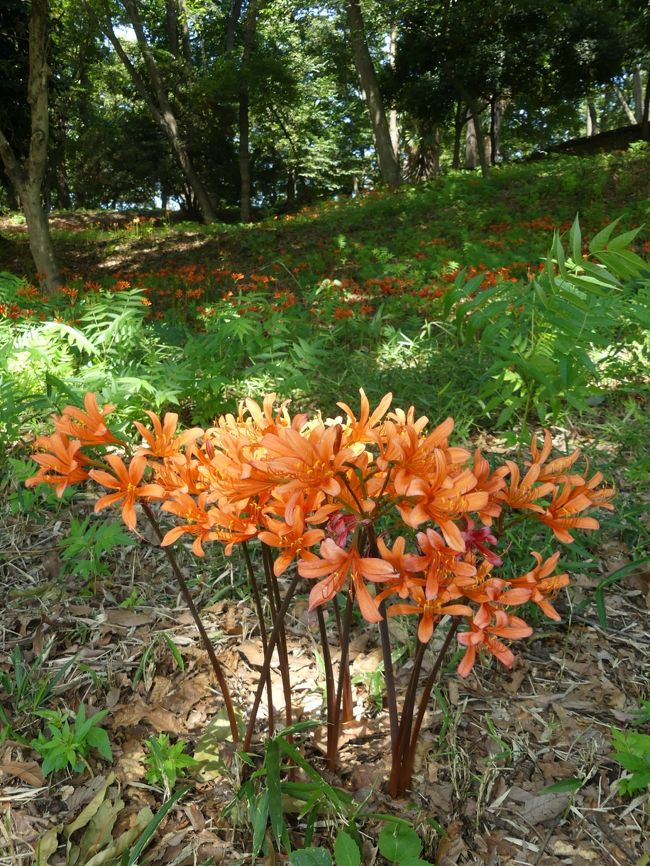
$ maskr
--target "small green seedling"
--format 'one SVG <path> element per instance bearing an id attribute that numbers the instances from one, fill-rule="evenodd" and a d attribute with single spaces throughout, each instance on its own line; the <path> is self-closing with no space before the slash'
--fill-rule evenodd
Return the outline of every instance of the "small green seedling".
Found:
<path id="1" fill-rule="evenodd" d="M 99 724 L 107 714 L 106 710 L 97 713 L 87 719 L 85 706 L 81 704 L 75 718 L 74 725 L 70 724 L 68 712 L 41 710 L 38 714 L 47 721 L 48 737 L 42 732 L 30 744 L 43 759 L 42 770 L 45 776 L 69 766 L 74 772 L 79 772 L 85 768 L 92 774 L 87 758 L 93 748 L 107 761 L 112 761 L 113 757 L 107 733 Z"/>
<path id="2" fill-rule="evenodd" d="M 186 741 L 178 739 L 176 743 L 171 743 L 168 734 L 161 733 L 156 737 L 150 737 L 147 742 L 148 753 L 145 759 L 148 768 L 145 777 L 152 784 L 162 785 L 165 791 L 165 800 L 170 797 L 176 785 L 177 779 L 184 774 L 185 770 L 196 766 L 199 762 L 184 751 L 187 745 Z"/>
<path id="3" fill-rule="evenodd" d="M 650 787 L 650 736 L 637 731 L 624 732 L 614 728 L 612 732 L 612 742 L 616 751 L 610 756 L 630 774 L 620 778 L 618 782 L 618 789 L 623 794 L 632 794 Z"/>

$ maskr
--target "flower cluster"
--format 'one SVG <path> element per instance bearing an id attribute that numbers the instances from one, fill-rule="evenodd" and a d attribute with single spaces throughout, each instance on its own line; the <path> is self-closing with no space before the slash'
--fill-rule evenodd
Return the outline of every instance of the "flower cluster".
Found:
<path id="1" fill-rule="evenodd" d="M 602 474 L 575 471 L 580 452 L 551 459 L 551 434 L 547 432 L 541 445 L 533 439 L 531 458 L 523 468 L 509 459 L 495 470 L 478 450 L 473 453 L 449 443 L 454 424 L 451 418 L 430 430 L 427 417 L 416 417 L 414 410 L 390 409 L 392 396 L 387 394 L 373 411 L 362 390 L 359 415 L 342 402 L 340 417 L 327 419 L 290 414 L 286 403 L 275 406 L 275 394 L 265 398 L 262 406 L 246 399 L 236 415 L 224 415 L 208 431 L 196 428 L 177 433 L 178 416 L 168 412 L 162 421 L 150 411 L 151 427 L 136 423 L 142 442 L 131 450 L 107 428 L 106 417 L 114 407 L 99 408 L 94 394 L 85 395 L 85 411 L 69 406 L 54 420 L 55 434 L 36 440 L 38 472 L 27 484 L 48 483 L 61 495 L 66 486 L 90 478 L 109 491 L 96 502 L 95 511 L 120 502 L 125 525 L 137 528 L 136 502 L 160 502 L 160 510 L 176 519 L 161 541 L 165 547 L 188 535 L 195 555 L 202 556 L 206 542 L 221 541 L 229 554 L 235 545 L 256 538 L 276 552 L 273 571 L 278 578 L 295 562 L 298 574 L 312 584 L 309 605 L 314 610 L 345 591 L 369 623 L 394 615 L 417 615 L 419 640 L 425 644 L 445 615 L 458 621 L 457 641 L 466 650 L 457 671 L 467 677 L 481 648 L 509 667 L 514 657 L 506 642 L 530 636 L 532 628 L 512 611 L 531 601 L 549 617 L 559 619 L 551 597 L 570 580 L 566 574 L 555 574 L 559 552 L 545 559 L 535 550 L 532 570 L 513 578 L 498 576 L 503 557 L 494 549 L 509 522 L 529 518 L 567 544 L 576 529 L 597 529 L 598 521 L 584 513 L 592 507 L 611 508 L 612 490 L 602 486 Z M 96 454 L 97 445 L 109 449 L 101 460 Z"/>

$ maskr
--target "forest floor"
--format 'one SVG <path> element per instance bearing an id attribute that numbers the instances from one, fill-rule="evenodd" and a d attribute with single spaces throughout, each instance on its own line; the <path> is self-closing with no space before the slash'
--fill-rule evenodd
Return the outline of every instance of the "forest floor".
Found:
<path id="1" fill-rule="evenodd" d="M 164 555 L 146 534 L 131 548 L 109 543 L 94 577 L 83 576 L 84 546 L 76 558 L 65 544 L 91 514 L 93 500 L 84 493 L 69 501 L 26 504 L 15 466 L 3 481 L 0 514 L 0 866 L 121 866 L 154 813 L 159 816 L 154 837 L 139 863 L 149 866 L 229 865 L 251 862 L 251 818 L 243 801 L 235 800 L 244 770 L 226 736 L 222 701 L 191 618 L 177 592 Z M 563 622 L 538 621 L 532 639 L 517 643 L 514 669 L 486 666 L 461 681 L 452 658 L 423 728 L 409 797 L 392 802 L 386 792 L 389 751 L 377 632 L 362 628 L 351 647 L 355 719 L 343 729 L 337 773 L 325 767 L 323 726 L 298 736 L 302 751 L 329 783 L 354 795 L 353 811 L 398 816 L 415 827 L 424 843 L 422 856 L 438 866 L 646 866 L 650 861 L 650 801 L 643 789 L 627 797 L 618 789 L 623 770 L 613 757 L 612 728 L 650 732 L 648 724 L 637 726 L 641 705 L 649 700 L 650 612 L 647 416 L 643 393 L 612 388 L 592 411 L 553 427 L 558 440 L 583 449 L 617 490 L 615 513 L 604 517 L 598 536 L 565 552 L 572 588 L 556 600 Z M 558 160 L 496 172 L 488 187 L 475 178 L 445 178 L 423 190 L 329 204 L 250 227 L 159 224 L 150 214 L 63 214 L 52 219 L 54 241 L 70 285 L 141 283 L 168 305 L 179 285 L 189 292 L 208 279 L 217 291 L 256 290 L 271 273 L 280 292 L 296 292 L 335 278 L 347 284 L 355 311 L 369 298 L 397 332 L 401 309 L 428 292 L 436 303 L 446 276 L 465 265 L 508 279 L 539 267 L 557 225 L 566 228 L 579 210 L 586 237 L 620 215 L 625 229 L 647 220 L 650 159 L 642 154 L 585 161 Z M 183 565 L 244 719 L 256 684 L 262 657 L 256 620 L 241 561 L 212 552 L 197 564 Z M 30 742 L 48 721 L 47 711 L 75 714 L 80 706 L 103 711 L 114 761 L 106 762 L 93 751 L 84 769 L 45 775 Z M 323 722 L 325 685 L 316 623 L 302 594 L 292 609 L 288 639 L 295 717 Z M 151 737 L 163 733 L 203 762 L 183 778 L 190 787 L 164 818 L 165 785 L 147 778 Z M 25 228 L 13 217 L 0 218 L 0 269 L 31 277 Z M 469 414 L 479 404 L 468 396 L 475 383 L 468 372 L 466 390 L 447 398 L 465 407 L 471 444 L 508 454 L 513 442 Z M 352 817 L 323 808 L 312 841 L 331 849 L 336 830 Z M 359 819 L 366 866 L 387 864 L 376 848 L 381 820 Z M 465 376 L 457 355 L 434 369 L 443 398 L 454 365 Z M 292 845 L 304 841 L 305 821 L 286 803 Z M 6 453 L 23 459 L 36 432 L 32 423 Z M 283 694 L 277 667 L 273 669 L 273 698 L 278 726 L 282 726 Z M 376 384 L 400 392 L 395 373 L 388 361 Z M 429 389 L 415 357 L 412 388 L 416 395 Z M 604 591 L 606 622 L 597 605 L 600 584 L 611 574 L 616 578 Z M 254 750 L 264 753 L 265 704 Z M 284 863 L 270 844 L 259 864 Z M 412 661 L 406 660 L 397 680 L 400 699 Z M 635 239 L 638 253 L 648 252 L 647 232 Z M 393 621 L 394 637 L 405 640 L 403 621 Z M 334 661 L 337 643 L 330 621 Z"/>
<path id="2" fill-rule="evenodd" d="M 414 780 L 408 799 L 392 802 L 384 790 L 389 769 L 386 713 L 381 707 L 380 651 L 375 630 L 363 629 L 351 645 L 355 721 L 344 726 L 336 775 L 325 771 L 323 728 L 305 735 L 305 753 L 329 782 L 350 792 L 366 812 L 390 813 L 406 819 L 420 832 L 427 854 L 437 866 L 535 864 L 577 866 L 635 864 L 649 851 L 647 795 L 623 799 L 613 784 L 622 771 L 612 759 L 611 727 L 628 728 L 645 693 L 650 652 L 650 571 L 634 570 L 607 594 L 607 629 L 600 624 L 592 601 L 600 575 L 573 573 L 571 596 L 559 604 L 563 624 L 541 623 L 532 639 L 519 645 L 513 671 L 493 668 L 463 682 L 450 672 L 438 701 L 432 701 L 418 747 Z M 50 519 L 5 518 L 0 529 L 4 591 L 1 614 L 0 660 L 6 673 L 19 651 L 31 682 L 14 730 L 25 734 L 30 725 L 29 702 L 42 683 L 64 671 L 54 690 L 59 706 L 104 708 L 115 763 L 89 759 L 91 772 L 57 774 L 55 781 L 46 781 L 30 749 L 10 737 L 0 745 L 0 801 L 4 815 L 0 862 L 5 866 L 31 863 L 39 838 L 65 840 L 72 828 L 77 845 L 107 854 L 146 807 L 156 812 L 163 792 L 145 781 L 145 742 L 161 732 L 188 742 L 188 752 L 205 759 L 221 752 L 229 766 L 206 764 L 177 808 L 165 819 L 146 860 L 149 864 L 244 863 L 252 841 L 245 813 L 222 813 L 237 791 L 237 770 L 223 737 L 222 702 L 189 614 L 175 592 L 165 558 L 147 543 L 123 551 L 110 562 L 110 574 L 84 591 L 61 558 L 59 543 L 72 517 L 65 509 Z M 235 558 L 200 565 L 191 575 L 203 617 L 244 717 L 257 681 L 262 655 L 253 606 L 242 590 L 241 563 Z M 317 625 L 302 596 L 294 606 L 288 631 L 295 719 L 323 719 L 324 690 Z M 616 541 L 604 539 L 600 547 L 605 575 L 630 562 L 630 551 Z M 376 821 L 363 821 L 365 863 L 376 863 Z M 98 833 L 91 820 L 103 801 L 115 822 L 112 833 Z M 313 843 L 330 844 L 334 817 L 325 815 Z M 273 671 L 273 697 L 279 722 L 284 705 L 279 672 Z M 90 504 L 70 506 L 78 520 L 89 514 Z M 405 664 L 397 684 L 402 695 L 410 663 Z M 299 844 L 301 822 L 294 820 L 292 838 Z M 568 789 L 547 791 L 549 786 L 566 781 Z M 1 700 L 9 711 L 13 698 L 7 694 Z M 40 862 L 64 863 L 59 855 Z"/>

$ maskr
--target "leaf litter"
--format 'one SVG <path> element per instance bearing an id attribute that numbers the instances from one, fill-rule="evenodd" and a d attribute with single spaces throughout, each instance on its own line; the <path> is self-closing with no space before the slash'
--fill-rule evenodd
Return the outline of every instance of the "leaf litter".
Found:
<path id="1" fill-rule="evenodd" d="M 592 603 L 599 577 L 575 574 L 573 595 L 563 611 L 566 624 L 545 624 L 521 649 L 513 671 L 492 670 L 464 681 L 450 676 L 429 708 L 417 752 L 410 800 L 393 802 L 383 790 L 390 764 L 385 712 L 371 682 L 381 659 L 373 632 L 363 630 L 351 645 L 354 720 L 343 725 L 336 776 L 324 771 L 324 730 L 319 728 L 304 742 L 305 755 L 330 783 L 347 788 L 368 811 L 392 813 L 413 823 L 425 842 L 425 854 L 438 866 L 533 864 L 577 866 L 641 864 L 650 852 L 650 813 L 647 795 L 625 800 L 615 790 L 620 768 L 611 758 L 611 726 L 628 727 L 646 694 L 649 655 L 648 572 L 639 569 L 622 581 L 624 591 L 610 591 L 607 597 L 608 630 L 602 628 Z M 5 516 L 0 527 L 0 671 L 12 673 L 12 655 L 18 648 L 27 666 L 41 659 L 37 677 L 62 675 L 51 692 L 51 702 L 75 712 L 83 701 L 90 713 L 109 708 L 105 721 L 115 759 L 112 768 L 91 756 L 91 771 L 46 781 L 28 744 L 30 713 L 18 720 L 17 738 L 0 741 L 0 865 L 111 866 L 135 845 L 163 801 L 163 792 L 145 781 L 145 743 L 150 736 L 165 733 L 185 740 L 202 765 L 187 781 L 190 789 L 165 815 L 140 862 L 151 866 L 250 862 L 248 829 L 222 817 L 236 789 L 232 749 L 224 748 L 228 730 L 219 693 L 188 612 L 181 606 L 161 551 L 147 544 L 117 553 L 111 574 L 89 595 L 62 571 L 56 548 L 71 518 L 64 512 L 39 525 L 25 516 Z M 202 570 L 195 578 L 197 599 L 243 715 L 251 700 L 263 659 L 252 605 L 236 592 L 222 598 L 236 579 L 236 558 L 213 577 Z M 324 718 L 324 678 L 320 664 L 318 626 L 299 598 L 286 636 L 294 679 L 294 710 L 297 718 Z M 603 550 L 605 574 L 632 559 L 625 546 L 613 541 Z M 271 677 L 277 726 L 285 702 L 277 667 Z M 365 862 L 382 863 L 376 849 L 367 838 Z M 0 705 L 13 712 L 11 695 L 0 694 Z M 404 691 L 408 666 L 397 683 Z M 268 714 L 265 693 L 260 718 Z M 333 837 L 319 840 L 331 849 Z"/>

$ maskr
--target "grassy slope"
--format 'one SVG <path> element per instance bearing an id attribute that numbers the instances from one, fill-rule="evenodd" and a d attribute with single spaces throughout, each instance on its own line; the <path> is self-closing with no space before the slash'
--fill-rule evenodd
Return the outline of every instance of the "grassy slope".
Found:
<path id="1" fill-rule="evenodd" d="M 69 282 L 83 294 L 84 281 L 96 280 L 109 287 L 126 276 L 133 286 L 143 286 L 163 322 L 152 322 L 155 339 L 176 347 L 166 355 L 172 364 L 182 364 L 187 330 L 215 332 L 224 307 L 209 307 L 230 292 L 238 299 L 275 293 L 296 306 L 274 319 L 246 307 L 255 327 L 244 346 L 233 340 L 227 353 L 212 365 L 223 381 L 221 386 L 208 382 L 199 346 L 196 379 L 190 387 L 189 412 L 202 422 L 245 392 L 255 395 L 274 389 L 305 404 L 317 403 L 330 412 L 337 399 L 354 400 L 361 385 L 375 398 L 392 389 L 401 404 L 415 403 L 434 418 L 453 412 L 465 427 L 485 423 L 477 397 L 480 373 L 475 352 L 453 348 L 438 325 L 440 296 L 459 267 L 489 272 L 485 282 L 517 278 L 536 268 L 547 253 L 555 226 L 566 228 L 579 211 L 586 239 L 619 215 L 625 228 L 642 224 L 649 216 L 650 153 L 581 158 L 565 158 L 497 168 L 487 182 L 474 174 L 453 173 L 426 186 L 402 189 L 396 194 L 372 193 L 355 200 L 325 203 L 292 216 L 264 221 L 251 227 L 182 225 L 152 229 L 143 223 L 115 231 L 96 226 L 76 232 L 52 230 Z M 0 262 L 0 267 L 29 272 L 25 234 L 15 237 L 14 257 Z M 289 344 L 298 336 L 306 337 L 315 350 L 310 358 L 294 351 Z M 47 310 L 74 319 L 68 296 L 62 296 L 60 308 Z M 316 293 L 324 279 L 340 281 L 331 290 Z M 187 292 L 198 286 L 204 295 L 197 301 L 188 301 Z M 296 314 L 301 305 L 317 312 L 311 316 Z M 209 321 L 196 306 L 218 313 Z M 435 323 L 423 338 L 422 324 Z M 299 381 L 290 374 L 295 368 L 302 372 Z M 237 380 L 232 388 L 227 384 L 231 374 Z M 272 346 L 273 360 L 263 359 Z"/>

